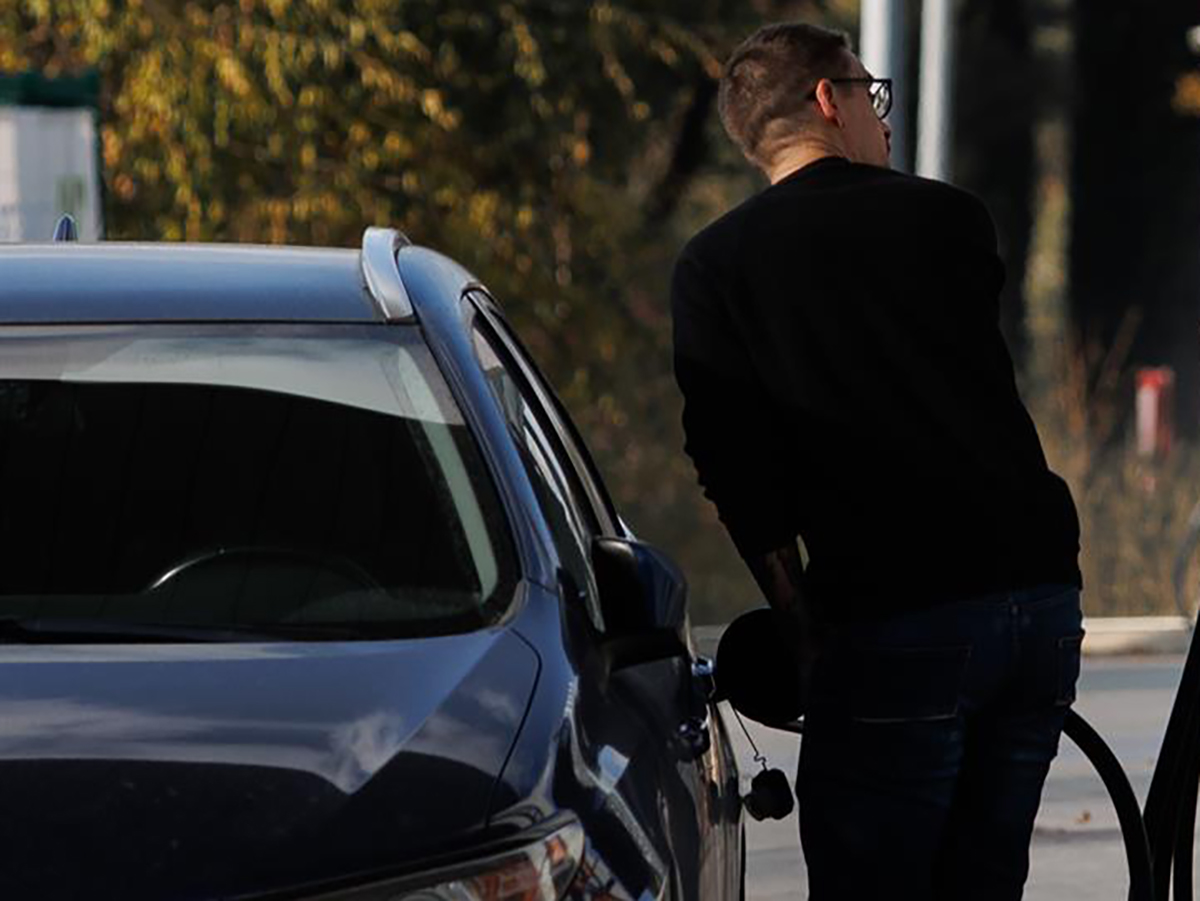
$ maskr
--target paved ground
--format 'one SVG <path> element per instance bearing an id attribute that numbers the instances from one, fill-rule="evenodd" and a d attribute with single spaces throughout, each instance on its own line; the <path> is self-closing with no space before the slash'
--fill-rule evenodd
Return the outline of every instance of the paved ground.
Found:
<path id="1" fill-rule="evenodd" d="M 1129 885 L 1123 849 L 1115 813 L 1103 786 L 1086 759 L 1066 737 L 1047 781 L 1033 840 L 1031 872 L 1025 895 L 1026 901 L 1124 901 Z M 1141 801 L 1145 796 L 1184 660 L 1180 655 L 1133 657 L 1085 657 L 1075 709 L 1100 732 L 1122 762 Z M 786 820 L 760 823 L 747 818 L 748 856 L 748 897 L 752 900 L 806 898 L 804 867 L 799 845 L 795 813 Z M 774 764 L 794 774 L 800 738 L 748 723 L 755 741 Z M 739 754 L 745 783 L 756 772 L 748 742 L 731 718 L 730 730 Z"/>

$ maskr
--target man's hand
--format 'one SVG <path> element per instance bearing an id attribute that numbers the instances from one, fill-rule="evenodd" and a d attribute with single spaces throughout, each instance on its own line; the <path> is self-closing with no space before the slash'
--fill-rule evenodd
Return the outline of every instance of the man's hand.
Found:
<path id="1" fill-rule="evenodd" d="M 802 696 L 807 700 L 813 667 L 824 649 L 820 624 L 813 614 L 803 589 L 803 564 L 795 540 L 764 554 L 743 555 L 752 574 L 774 612 L 781 632 L 795 649 L 799 665 Z"/>

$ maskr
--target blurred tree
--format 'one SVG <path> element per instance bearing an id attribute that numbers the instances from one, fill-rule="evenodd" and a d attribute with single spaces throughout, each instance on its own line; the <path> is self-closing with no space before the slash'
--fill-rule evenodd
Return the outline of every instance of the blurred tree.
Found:
<path id="1" fill-rule="evenodd" d="M 1075 3 L 1076 59 L 1071 193 L 1073 201 L 1070 277 L 1074 319 L 1086 336 L 1103 349 L 1113 344 L 1127 309 L 1140 308 L 1142 322 L 1130 354 L 1132 364 L 1170 364 L 1176 368 L 1180 431 L 1193 437 L 1200 428 L 1200 344 L 1196 341 L 1200 314 L 1200 253 L 1200 122 L 1189 103 L 1189 87 L 1195 83 L 1196 58 L 1188 43 L 1188 30 L 1200 22 L 1194 2 L 1162 0 L 1147 4 L 1080 2 Z"/>
<path id="2" fill-rule="evenodd" d="M 1040 86 L 1031 44 L 1032 18 L 1039 0 L 1010 0 L 1003 2 L 961 4 L 958 10 L 956 62 L 954 181 L 979 195 L 986 203 L 996 223 L 1000 253 L 1006 264 L 1007 276 L 1000 300 L 1001 327 L 1014 359 L 1022 366 L 1026 351 L 1024 280 L 1032 223 L 1034 122 L 1039 98 L 1046 96 Z"/>

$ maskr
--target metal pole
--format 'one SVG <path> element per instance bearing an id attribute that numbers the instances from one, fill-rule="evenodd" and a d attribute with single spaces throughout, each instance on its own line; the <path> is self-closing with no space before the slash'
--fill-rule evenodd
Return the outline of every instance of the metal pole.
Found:
<path id="1" fill-rule="evenodd" d="M 951 171 L 952 99 L 954 26 L 954 0 L 924 0 L 922 11 L 917 149 L 917 174 L 948 181 Z"/>
<path id="2" fill-rule="evenodd" d="M 905 80 L 907 69 L 905 14 L 906 0 L 861 0 L 860 19 L 860 58 L 868 70 L 876 77 L 893 77 L 893 104 L 887 120 L 891 128 L 891 163 L 893 168 L 907 170 L 910 166 L 906 95 L 909 86 Z"/>

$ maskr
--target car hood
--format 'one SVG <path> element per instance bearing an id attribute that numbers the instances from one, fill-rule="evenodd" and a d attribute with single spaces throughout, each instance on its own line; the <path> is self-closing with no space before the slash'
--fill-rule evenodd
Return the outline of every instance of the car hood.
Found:
<path id="1" fill-rule="evenodd" d="M 492 792 L 523 719 L 540 664 L 530 645 L 510 631 L 499 629 L 463 635 L 385 642 L 0 647 L 0 844 L 12 865 L 0 868 L 0 897 L 214 898 L 249 894 L 396 865 L 462 845 L 485 827 Z"/>

